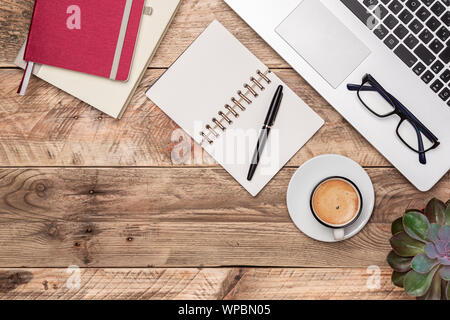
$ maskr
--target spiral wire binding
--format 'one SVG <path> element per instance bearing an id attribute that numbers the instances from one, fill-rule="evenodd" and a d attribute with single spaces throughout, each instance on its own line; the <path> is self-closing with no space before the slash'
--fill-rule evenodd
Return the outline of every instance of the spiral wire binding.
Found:
<path id="1" fill-rule="evenodd" d="M 206 130 L 199 133 L 203 137 L 201 144 L 207 143 L 212 145 L 216 139 L 220 136 L 220 132 L 225 132 L 228 126 L 233 124 L 233 118 L 237 118 L 240 116 L 240 112 L 246 111 L 244 104 L 249 105 L 253 102 L 251 98 L 256 99 L 259 95 L 257 90 L 264 91 L 266 87 L 262 84 L 270 85 L 271 81 L 267 76 L 272 72 L 269 70 L 265 71 L 264 73 L 257 69 L 256 73 L 257 77 L 250 77 L 250 83 L 243 84 L 244 91 L 238 90 L 237 92 L 237 96 L 231 98 L 231 104 L 225 104 L 225 111 L 219 111 L 217 118 L 212 118 L 212 123 L 205 126 Z"/>

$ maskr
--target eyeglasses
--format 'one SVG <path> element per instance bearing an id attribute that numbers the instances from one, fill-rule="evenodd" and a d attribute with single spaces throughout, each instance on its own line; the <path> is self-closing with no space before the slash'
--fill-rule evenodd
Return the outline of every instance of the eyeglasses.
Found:
<path id="1" fill-rule="evenodd" d="M 369 74 L 363 76 L 362 85 L 350 84 L 347 85 L 348 90 L 357 92 L 358 97 L 362 104 L 374 115 L 381 118 L 386 118 L 396 114 L 400 117 L 400 121 L 397 127 L 396 132 L 401 141 L 411 150 L 419 154 L 419 160 L 421 164 L 426 164 L 426 158 L 425 153 L 433 149 L 437 148 L 440 144 L 437 137 L 409 111 L 406 107 L 387 91 Z"/>

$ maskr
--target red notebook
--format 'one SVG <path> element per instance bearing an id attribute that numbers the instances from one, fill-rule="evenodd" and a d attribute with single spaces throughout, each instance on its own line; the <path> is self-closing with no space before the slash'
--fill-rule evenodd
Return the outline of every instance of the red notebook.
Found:
<path id="1" fill-rule="evenodd" d="M 129 74 L 145 0 L 35 0 L 35 5 L 25 52 L 24 60 L 28 62 L 28 70 L 35 63 L 43 64 L 81 72 L 121 81 L 127 81 Z M 21 87 L 26 87 L 29 79 L 23 79 Z M 26 70 L 24 78 L 31 72 Z M 20 87 L 18 91 L 25 91 Z"/>

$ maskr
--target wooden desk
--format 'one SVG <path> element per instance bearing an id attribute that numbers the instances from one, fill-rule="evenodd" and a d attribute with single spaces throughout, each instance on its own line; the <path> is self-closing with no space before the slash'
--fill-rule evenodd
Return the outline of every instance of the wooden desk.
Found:
<path id="1" fill-rule="evenodd" d="M 16 92 L 22 73 L 12 62 L 26 35 L 32 11 L 33 0 L 3 0 L 0 5 L 0 298 L 79 299 L 205 299 L 337 299 L 391 299 L 406 298 L 405 294 L 390 284 L 390 270 L 384 259 L 389 251 L 390 224 L 407 207 L 422 207 L 433 196 L 448 200 L 450 187 L 449 173 L 430 193 L 419 193 L 335 111 L 221 0 L 185 0 L 160 49 L 122 120 L 116 121 L 40 80 L 33 78 L 26 97 L 19 97 Z M 253 198 L 220 167 L 200 154 L 188 165 L 172 165 L 171 152 L 176 143 L 170 139 L 177 126 L 144 96 L 144 91 L 176 58 L 215 17 L 221 22 L 326 120 L 326 125 L 288 164 L 257 198 Z M 357 237 L 341 243 L 325 244 L 309 239 L 295 228 L 288 215 L 285 198 L 289 180 L 297 167 L 309 158 L 326 153 L 338 153 L 349 157 L 364 165 L 376 188 L 376 209 L 370 223 Z M 66 270 L 69 265 L 80 266 L 81 288 L 69 290 L 66 285 L 71 273 Z M 380 288 L 372 290 L 366 285 L 371 273 L 367 266 L 380 266 Z"/>

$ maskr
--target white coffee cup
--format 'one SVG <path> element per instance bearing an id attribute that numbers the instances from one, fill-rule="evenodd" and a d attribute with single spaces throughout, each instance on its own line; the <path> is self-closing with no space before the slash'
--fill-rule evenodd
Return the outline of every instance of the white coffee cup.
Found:
<path id="1" fill-rule="evenodd" d="M 352 181 L 347 178 L 338 176 L 333 176 L 322 180 L 316 185 L 311 194 L 310 201 L 311 212 L 318 222 L 327 227 L 333 229 L 333 233 L 335 240 L 339 241 L 345 239 L 345 228 L 357 221 L 361 214 L 363 205 L 363 202 L 360 190 Z M 342 181 L 349 185 L 354 190 L 358 197 L 358 209 L 356 214 L 349 220 L 339 224 L 332 224 L 326 221 L 324 221 L 316 211 L 314 207 L 314 198 L 318 189 L 326 183 L 333 180 Z M 335 197 L 338 204 L 339 202 L 339 197 Z M 336 209 L 339 209 L 339 205 L 337 205 Z"/>

